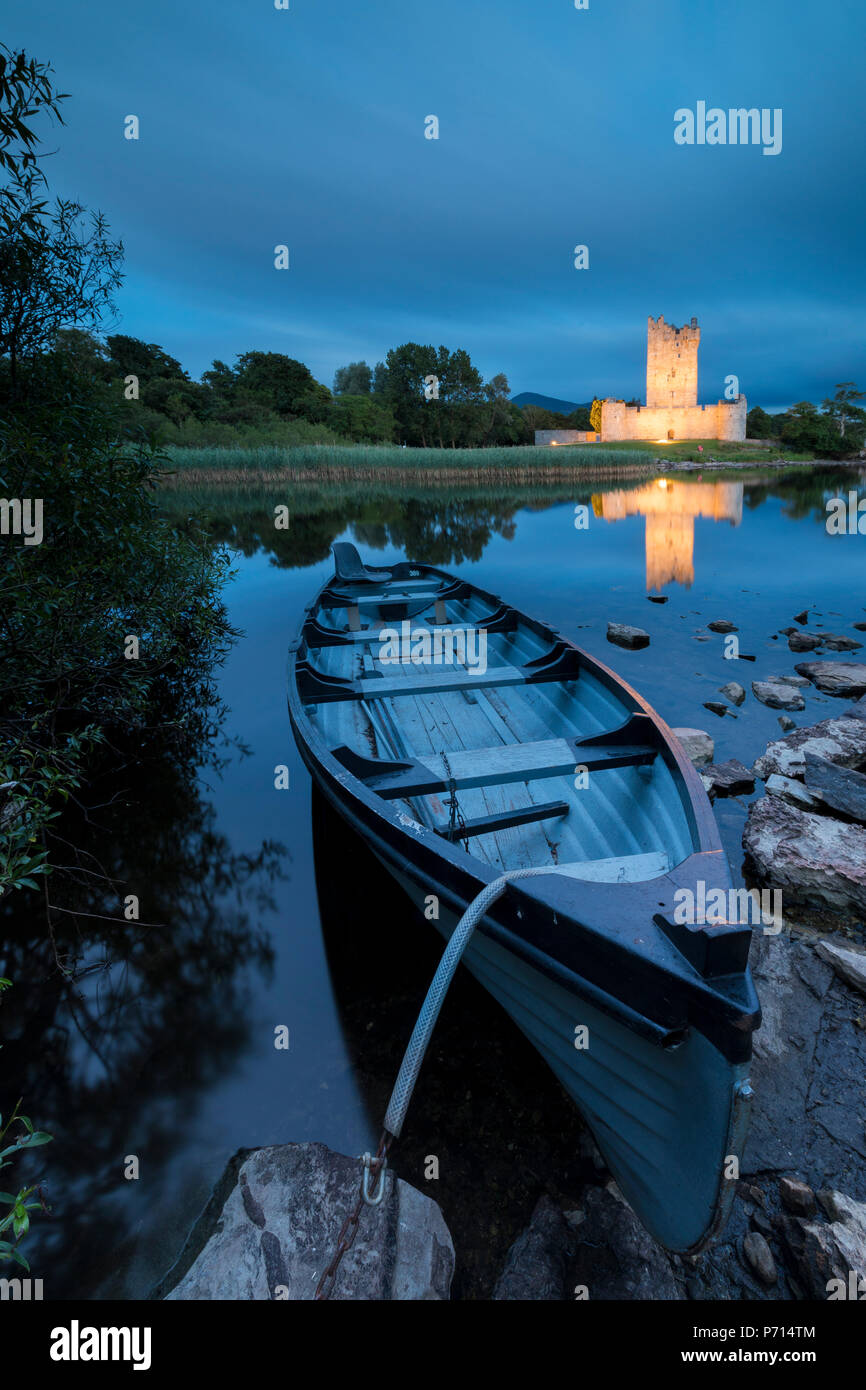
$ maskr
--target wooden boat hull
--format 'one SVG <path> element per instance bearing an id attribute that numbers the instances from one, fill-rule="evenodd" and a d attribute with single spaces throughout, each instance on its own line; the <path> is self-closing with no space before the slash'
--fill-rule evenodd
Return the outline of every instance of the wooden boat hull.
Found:
<path id="1" fill-rule="evenodd" d="M 648 778 L 632 734 L 606 745 L 597 733 L 584 740 L 607 788 L 616 776 L 623 786 L 600 809 L 637 790 L 664 826 L 668 865 L 636 807 L 631 853 L 613 862 L 635 876 L 613 881 L 610 856 L 550 866 L 550 873 L 516 882 L 479 925 L 464 958 L 467 966 L 534 1044 L 580 1109 L 624 1195 L 652 1235 L 671 1250 L 696 1250 L 719 1228 L 734 1190 L 751 1094 L 748 1079 L 751 1037 L 760 1015 L 747 967 L 748 929 L 676 924 L 674 908 L 678 890 L 703 881 L 706 890 L 730 888 L 730 875 L 700 780 L 665 724 L 617 676 L 523 613 L 518 620 L 549 649 L 576 653 L 580 673 L 570 681 L 553 679 L 527 706 L 554 707 L 552 732 L 560 733 L 558 709 L 582 681 L 585 704 L 602 724 L 618 709 L 621 725 L 642 716 L 641 734 L 656 751 Z M 348 671 L 347 647 L 366 650 L 370 641 L 354 635 L 327 667 L 316 643 L 340 610 L 333 593 L 360 597 L 378 621 L 393 614 L 388 584 L 374 591 L 364 578 L 353 588 L 330 581 L 311 609 L 289 659 L 289 710 L 301 754 L 324 794 L 445 937 L 476 894 L 498 874 L 491 845 L 515 844 L 520 852 L 528 820 L 489 833 L 488 821 L 502 826 L 509 812 L 478 818 L 477 838 L 454 844 L 446 826 L 423 825 L 413 812 L 437 804 L 438 755 L 371 760 L 356 742 L 353 759 L 337 736 L 365 726 L 349 718 L 345 687 L 327 687 L 340 660 Z M 541 748 L 545 775 L 562 788 L 555 739 L 491 747 L 480 760 L 449 751 L 450 780 L 474 784 L 458 795 L 478 795 L 477 777 L 521 776 L 533 749 Z M 461 586 L 463 611 L 472 606 L 512 623 L 497 597 Z M 454 592 L 455 580 L 428 567 L 411 566 L 421 580 Z M 575 811 L 548 813 L 536 797 L 511 815 L 554 814 L 561 826 Z M 617 847 L 632 830 L 611 814 L 610 846 Z M 460 681 L 447 697 L 460 715 L 467 688 Z M 681 812 L 660 812 L 646 787 L 667 806 L 675 789 Z M 315 663 L 326 684 L 308 683 L 304 670 Z M 451 674 L 439 680 L 435 699 L 442 702 Z M 466 719 L 480 729 L 481 714 L 470 706 Z M 488 860 L 466 850 L 487 846 Z M 517 641 L 506 624 L 503 643 Z"/>

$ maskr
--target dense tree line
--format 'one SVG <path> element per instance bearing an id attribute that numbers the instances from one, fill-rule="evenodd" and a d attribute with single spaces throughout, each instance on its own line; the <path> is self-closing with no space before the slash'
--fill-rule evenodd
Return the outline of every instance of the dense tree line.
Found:
<path id="1" fill-rule="evenodd" d="M 866 398 L 866 392 L 859 391 L 853 382 L 837 383 L 834 397 L 824 399 L 820 409 L 809 401 L 798 402 L 785 412 L 772 415 L 757 406 L 748 412 L 746 431 L 748 438 L 777 440 L 790 448 L 828 458 L 845 458 L 859 451 L 866 440 L 866 411 L 855 403 Z"/>
<path id="2" fill-rule="evenodd" d="M 391 350 L 374 368 L 361 361 L 337 369 L 332 390 L 316 380 L 307 365 L 280 352 L 241 352 L 232 366 L 216 359 L 198 382 L 162 347 L 120 333 L 102 338 L 80 327 L 57 329 L 54 345 L 132 425 L 168 443 L 189 444 L 308 442 L 395 443 L 426 447 L 466 447 L 532 443 L 535 429 L 553 427 L 588 428 L 587 411 L 574 413 L 578 420 L 528 405 L 522 410 L 511 402 L 508 378 L 499 373 L 486 382 L 465 350 L 408 343 Z"/>

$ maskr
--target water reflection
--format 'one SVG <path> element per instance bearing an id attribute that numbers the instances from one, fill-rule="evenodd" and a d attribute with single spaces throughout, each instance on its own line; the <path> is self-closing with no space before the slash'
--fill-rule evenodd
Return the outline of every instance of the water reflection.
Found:
<path id="1" fill-rule="evenodd" d="M 644 487 L 593 494 L 592 503 L 594 514 L 612 524 L 630 516 L 645 516 L 646 590 L 661 591 L 668 583 L 676 582 L 689 589 L 694 581 L 694 521 L 699 517 L 739 525 L 742 519 L 743 499 L 743 484 L 736 482 L 691 482 L 660 478 Z"/>
<path id="2" fill-rule="evenodd" d="M 250 976 L 269 977 L 275 953 L 260 918 L 271 909 L 273 884 L 287 873 L 287 852 L 281 844 L 265 841 L 254 854 L 236 852 L 219 829 L 205 789 L 174 759 L 151 747 L 130 788 L 121 745 L 117 757 L 89 787 L 88 809 L 71 809 L 57 826 L 69 850 L 69 867 L 51 877 L 52 919 L 50 928 L 31 902 L 3 900 L 3 972 L 14 981 L 3 1009 L 3 1075 L 5 1085 L 0 1110 L 24 1094 L 25 1108 L 56 1141 L 31 1157 L 47 1175 L 46 1190 L 55 1215 L 33 1226 L 26 1253 L 46 1278 L 50 1298 L 87 1296 L 100 1286 L 116 1294 L 124 1285 L 117 1252 L 120 1245 L 128 1267 L 142 1236 L 140 1212 L 153 1200 L 160 1170 L 170 1162 L 200 1100 L 248 1045 Z M 140 921 L 125 920 L 121 906 L 126 892 L 140 898 Z M 124 1180 L 126 1156 L 135 1154 L 142 1168 L 139 1181 Z M 15 1167 L 25 1179 L 27 1163 Z"/>
<path id="3" fill-rule="evenodd" d="M 183 490 L 182 481 L 163 497 L 166 514 L 181 516 L 200 506 L 209 517 L 214 539 L 249 557 L 264 549 L 278 568 L 299 569 L 329 560 L 331 544 L 350 529 L 362 549 L 382 552 L 390 547 L 413 559 L 445 567 L 481 561 L 494 539 L 514 540 L 518 512 L 543 510 L 564 502 L 584 502 L 607 524 L 642 515 L 646 520 L 646 589 L 652 591 L 674 582 L 689 588 L 695 581 L 695 520 L 708 519 L 739 527 L 745 510 L 755 510 L 773 497 L 782 499 L 786 518 L 826 521 L 825 498 L 862 482 L 860 471 L 832 465 L 781 469 L 774 474 L 745 473 L 734 479 L 647 476 L 600 489 L 597 481 L 512 486 L 420 488 L 364 483 L 337 486 L 252 484 L 244 487 L 208 487 Z M 286 503 L 290 498 L 291 526 L 285 531 L 274 530 L 274 506 Z"/>

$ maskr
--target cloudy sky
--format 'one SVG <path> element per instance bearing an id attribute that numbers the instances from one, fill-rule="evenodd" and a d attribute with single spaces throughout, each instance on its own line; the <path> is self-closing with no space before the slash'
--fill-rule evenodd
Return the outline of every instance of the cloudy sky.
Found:
<path id="1" fill-rule="evenodd" d="M 254 348 L 300 357 L 329 386 L 336 366 L 362 357 L 372 363 L 406 339 L 467 348 L 485 375 L 504 370 L 513 388 L 583 401 L 597 395 L 644 396 L 646 315 L 701 323 L 700 400 L 717 400 L 732 372 L 751 403 L 773 408 L 804 397 L 820 401 L 840 379 L 866 385 L 863 244 L 866 124 L 862 114 L 862 0 L 593 0 L 581 11 L 569 0 L 295 0 L 283 11 L 270 0 L 154 0 L 124 7 L 115 0 L 43 0 L 7 27 L 6 41 L 51 61 L 69 98 L 48 171 L 54 189 L 103 210 L 127 249 L 119 331 L 162 344 L 196 377 L 212 362 Z M 773 157 L 755 145 L 677 145 L 674 112 L 702 101 L 710 107 L 782 108 L 782 150 Z M 273 268 L 277 244 L 290 247 L 290 270 Z M 577 244 L 589 247 L 589 270 L 573 268 Z M 123 138 L 126 116 L 139 117 L 140 139 Z M 425 117 L 439 120 L 439 140 L 425 139 Z"/>

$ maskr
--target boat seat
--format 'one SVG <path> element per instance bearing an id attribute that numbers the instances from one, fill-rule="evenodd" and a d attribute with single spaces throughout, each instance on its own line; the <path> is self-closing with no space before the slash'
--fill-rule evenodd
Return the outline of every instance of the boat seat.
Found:
<path id="1" fill-rule="evenodd" d="M 332 545 L 335 564 L 335 577 L 343 582 L 380 584 L 392 580 L 392 571 L 383 569 L 374 569 L 364 565 L 355 546 L 347 542 L 339 542 Z"/>
<path id="2" fill-rule="evenodd" d="M 451 828 L 437 828 L 436 833 L 447 840 L 452 842 L 472 837 L 494 833 L 511 828 L 543 820 L 567 815 L 571 809 L 568 802 L 562 800 L 553 802 L 536 804 L 491 815 L 467 819 Z"/>
<path id="3" fill-rule="evenodd" d="M 573 775 L 579 766 L 590 772 L 651 764 L 659 751 L 645 742 L 607 744 L 602 737 L 599 742 L 563 738 L 504 745 L 472 750 L 456 750 L 446 756 L 426 753 L 423 758 L 391 762 L 363 756 L 344 746 L 332 750 L 334 756 L 369 788 L 386 800 L 403 799 L 446 791 L 453 786 L 457 790 L 494 786 Z"/>

